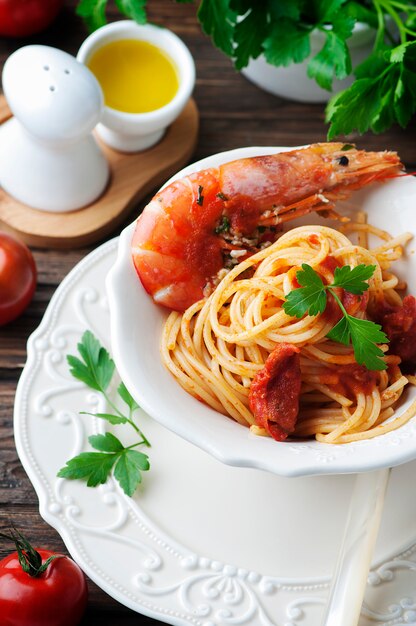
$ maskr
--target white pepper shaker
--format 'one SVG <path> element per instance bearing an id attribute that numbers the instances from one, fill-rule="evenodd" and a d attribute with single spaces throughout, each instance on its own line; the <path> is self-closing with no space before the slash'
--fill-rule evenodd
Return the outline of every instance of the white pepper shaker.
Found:
<path id="1" fill-rule="evenodd" d="M 0 126 L 0 183 L 6 192 L 19 201 L 37 209 L 53 212 L 65 212 L 81 208 L 93 202 L 105 189 L 109 176 L 109 166 L 91 132 L 100 119 L 104 107 L 101 88 L 92 73 L 72 56 L 60 50 L 48 46 L 30 45 L 19 49 L 6 60 L 2 76 L 4 93 L 14 117 Z"/>

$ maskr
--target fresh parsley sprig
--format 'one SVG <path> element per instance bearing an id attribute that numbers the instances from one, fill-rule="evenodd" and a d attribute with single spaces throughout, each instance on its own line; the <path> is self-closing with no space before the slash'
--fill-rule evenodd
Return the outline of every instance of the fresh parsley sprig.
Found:
<path id="1" fill-rule="evenodd" d="M 70 479 L 81 479 L 87 481 L 87 486 L 92 487 L 105 483 L 112 472 L 125 493 L 131 496 L 142 481 L 142 472 L 149 470 L 150 466 L 148 456 L 142 452 L 134 449 L 140 446 L 150 447 L 150 443 L 133 419 L 134 413 L 139 407 L 122 381 L 117 388 L 117 393 L 128 409 L 127 415 L 123 414 L 112 400 L 108 392 L 115 370 L 115 365 L 108 352 L 100 343 L 91 331 L 86 331 L 77 347 L 80 357 L 68 355 L 67 359 L 72 376 L 94 390 L 102 393 L 107 403 L 114 412 L 98 413 L 81 412 L 81 414 L 94 416 L 107 421 L 112 425 L 129 424 L 140 438 L 137 442 L 125 448 L 117 437 L 108 431 L 104 434 L 93 435 L 88 438 L 89 443 L 98 452 L 84 452 L 69 460 L 66 464 L 58 473 L 59 477 Z"/>
<path id="2" fill-rule="evenodd" d="M 369 287 L 367 280 L 372 276 L 376 268 L 375 266 L 361 264 L 353 268 L 347 265 L 335 268 L 333 284 L 325 285 L 317 272 L 309 264 L 302 264 L 302 269 L 296 273 L 296 278 L 301 287 L 293 290 L 287 295 L 283 308 L 287 315 L 300 318 L 307 314 L 314 316 L 324 312 L 327 305 L 327 293 L 329 292 L 338 304 L 343 316 L 327 335 L 328 339 L 347 345 L 352 344 L 356 361 L 359 365 L 364 365 L 370 370 L 384 370 L 387 366 L 381 358 L 384 354 L 377 344 L 382 343 L 388 343 L 388 338 L 382 330 L 380 325 L 368 320 L 364 320 L 351 316 L 346 310 L 335 289 L 341 288 L 350 293 L 361 296 Z"/>
<path id="3" fill-rule="evenodd" d="M 326 110 L 326 121 L 330 123 L 328 134 L 329 140 L 340 134 L 348 134 L 355 130 L 362 134 L 368 130 L 378 133 L 384 132 L 396 121 L 403 129 L 407 126 L 416 110 L 416 41 L 408 41 L 391 49 L 383 44 L 364 62 L 355 69 L 356 80 L 349 88 L 334 96 L 330 101 Z"/>
<path id="4" fill-rule="evenodd" d="M 371 10 L 376 18 L 376 37 L 372 54 L 354 69 L 356 80 L 352 85 L 332 98 L 327 108 L 326 119 L 330 124 L 328 140 L 341 133 L 346 135 L 356 129 L 361 133 L 370 129 L 375 133 L 382 133 L 395 122 L 405 128 L 416 111 L 416 5 L 406 0 L 371 0 Z"/>

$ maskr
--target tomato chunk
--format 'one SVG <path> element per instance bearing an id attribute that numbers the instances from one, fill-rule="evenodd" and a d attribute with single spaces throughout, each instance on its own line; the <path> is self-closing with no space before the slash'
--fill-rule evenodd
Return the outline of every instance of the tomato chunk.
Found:
<path id="1" fill-rule="evenodd" d="M 411 366 L 416 366 L 416 300 L 414 296 L 408 295 L 404 299 L 401 307 L 391 307 L 391 310 L 386 309 L 382 317 L 381 324 L 390 341 L 389 350 L 392 354 L 399 355 L 403 362 Z"/>
<path id="2" fill-rule="evenodd" d="M 277 441 L 284 441 L 295 429 L 299 408 L 299 403 L 301 384 L 301 377 L 299 349 L 292 344 L 282 343 L 277 346 L 268 357 L 262 370 L 257 373 L 252 382 L 249 395 L 249 404 L 258 425 L 263 428 Z"/>

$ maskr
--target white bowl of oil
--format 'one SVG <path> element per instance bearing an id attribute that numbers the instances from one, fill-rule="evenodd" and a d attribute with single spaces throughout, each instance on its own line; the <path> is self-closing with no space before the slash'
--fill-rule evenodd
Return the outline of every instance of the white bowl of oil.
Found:
<path id="1" fill-rule="evenodd" d="M 103 141 L 113 148 L 125 152 L 135 152 L 149 148 L 162 138 L 168 126 L 180 115 L 192 92 L 195 81 L 195 65 L 191 54 L 180 38 L 167 29 L 147 24 L 142 26 L 128 19 L 106 25 L 93 33 L 84 41 L 76 58 L 88 67 L 96 77 L 103 91 L 105 105 L 101 122 L 97 127 L 97 131 Z"/>

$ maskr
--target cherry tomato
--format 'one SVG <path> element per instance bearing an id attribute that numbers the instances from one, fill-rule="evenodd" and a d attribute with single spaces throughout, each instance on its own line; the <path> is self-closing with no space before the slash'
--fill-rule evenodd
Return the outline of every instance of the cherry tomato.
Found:
<path id="1" fill-rule="evenodd" d="M 0 0 L 0 35 L 15 37 L 24 37 L 39 32 L 47 27 L 54 19 L 57 15 L 63 3 L 63 0 Z"/>
<path id="2" fill-rule="evenodd" d="M 22 313 L 31 301 L 36 287 L 36 266 L 32 255 L 27 246 L 13 237 L 3 232 L 0 232 L 0 325 L 3 325 L 14 319 Z"/>
<path id="3" fill-rule="evenodd" d="M 75 562 L 65 556 L 54 559 L 48 566 L 45 572 L 35 577 L 24 572 L 19 562 L 17 551 L 0 561 L 0 626 L 77 626 L 85 610 L 88 594 L 86 580 L 82 571 Z M 37 551 L 42 558 L 42 564 L 55 553 L 38 549 Z"/>

